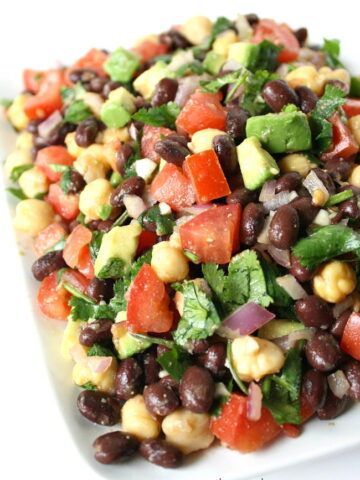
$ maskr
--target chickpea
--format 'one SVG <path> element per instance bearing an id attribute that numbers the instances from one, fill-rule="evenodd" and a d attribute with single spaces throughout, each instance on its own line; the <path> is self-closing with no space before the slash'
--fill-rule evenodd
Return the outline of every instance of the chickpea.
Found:
<path id="1" fill-rule="evenodd" d="M 23 150 L 16 149 L 6 157 L 4 168 L 5 174 L 7 178 L 10 178 L 13 169 L 19 166 L 25 165 L 32 164 L 33 162 L 30 152 Z"/>
<path id="2" fill-rule="evenodd" d="M 29 97 L 29 95 L 21 94 L 16 97 L 9 108 L 8 108 L 6 113 L 8 118 L 11 123 L 16 129 L 21 130 L 25 129 L 28 124 L 29 119 L 25 113 L 24 108 L 26 101 Z"/>
<path id="3" fill-rule="evenodd" d="M 125 127 L 123 128 L 107 128 L 99 133 L 97 139 L 97 143 L 109 144 L 118 141 L 123 142 L 127 142 L 130 140 L 130 136 L 127 128 Z"/>
<path id="4" fill-rule="evenodd" d="M 212 48 L 217 54 L 225 57 L 228 55 L 229 49 L 230 46 L 238 41 L 238 38 L 236 34 L 233 30 L 227 30 L 218 35 L 213 44 Z"/>
<path id="5" fill-rule="evenodd" d="M 20 187 L 28 198 L 35 198 L 37 195 L 46 193 L 48 190 L 49 182 L 46 176 L 41 169 L 36 166 L 22 173 L 18 181 Z"/>
<path id="6" fill-rule="evenodd" d="M 179 232 L 176 230 L 174 230 L 169 239 L 170 245 L 174 247 L 182 249 L 181 238 Z"/>
<path id="7" fill-rule="evenodd" d="M 301 86 L 305 86 L 309 88 L 319 96 L 322 92 L 323 86 L 323 82 L 319 80 L 318 70 L 312 65 L 305 65 L 297 68 L 288 73 L 285 78 L 286 82 L 293 88 Z"/>
<path id="8" fill-rule="evenodd" d="M 278 162 L 281 172 L 282 173 L 295 172 L 299 173 L 302 177 L 306 177 L 310 171 L 313 166 L 308 157 L 302 154 L 297 153 L 293 153 L 285 156 Z"/>
<path id="9" fill-rule="evenodd" d="M 360 188 L 360 165 L 357 165 L 352 171 L 349 178 L 348 179 L 349 183 L 354 186 Z"/>
<path id="10" fill-rule="evenodd" d="M 313 280 L 313 287 L 314 293 L 324 300 L 331 303 L 340 303 L 351 293 L 355 290 L 357 282 L 355 273 L 351 266 L 347 263 L 336 260 L 333 260 L 323 265 Z"/>
<path id="11" fill-rule="evenodd" d="M 312 203 L 316 206 L 324 206 L 329 197 L 329 194 L 325 193 L 324 190 L 319 189 L 315 189 L 312 195 Z"/>
<path id="12" fill-rule="evenodd" d="M 204 16 L 194 16 L 187 20 L 181 27 L 181 32 L 185 37 L 188 41 L 195 45 L 201 45 L 205 39 L 210 36 L 212 28 L 212 23 L 210 19 Z"/>
<path id="13" fill-rule="evenodd" d="M 232 343 L 231 349 L 233 365 L 240 379 L 244 381 L 249 382 L 253 380 L 258 381 L 266 375 L 278 372 L 283 366 L 285 361 L 285 357 L 281 349 L 271 341 L 247 335 L 236 338 Z"/>
<path id="14" fill-rule="evenodd" d="M 342 82 L 349 87 L 350 85 L 350 75 L 348 71 L 342 68 L 333 70 L 331 68 L 327 67 L 323 67 L 319 69 L 318 74 L 319 81 L 322 86 L 321 93 L 322 93 L 327 82 L 331 80 L 338 80 Z"/>
<path id="15" fill-rule="evenodd" d="M 22 131 L 18 136 L 16 142 L 16 149 L 25 151 L 30 153 L 32 148 L 34 145 L 33 140 L 33 136 L 30 132 L 24 131 Z"/>
<path id="16" fill-rule="evenodd" d="M 167 283 L 170 283 L 183 280 L 187 277 L 189 270 L 188 261 L 181 249 L 172 246 L 167 240 L 154 245 L 152 255 L 151 265 L 161 280 Z"/>
<path id="17" fill-rule="evenodd" d="M 79 203 L 79 208 L 81 212 L 85 215 L 87 221 L 100 219 L 99 212 L 100 208 L 104 205 L 110 205 L 110 197 L 113 189 L 109 181 L 103 178 L 99 178 L 87 184 L 84 189 L 80 194 Z"/>
<path id="18" fill-rule="evenodd" d="M 64 331 L 61 343 L 60 350 L 62 357 L 67 360 L 72 360 L 71 349 L 79 344 L 79 336 L 82 326 L 87 322 L 80 321 L 76 321 L 69 319 L 67 323 L 66 327 Z"/>
<path id="19" fill-rule="evenodd" d="M 75 158 L 77 158 L 86 150 L 85 148 L 81 147 L 76 143 L 75 138 L 76 132 L 71 132 L 66 135 L 65 139 L 65 143 L 69 153 Z"/>
<path id="20" fill-rule="evenodd" d="M 115 380 L 117 369 L 117 362 L 115 358 L 112 358 L 112 362 L 109 368 L 104 372 L 97 373 L 93 371 L 84 363 L 76 363 L 73 368 L 72 375 L 73 380 L 75 384 L 81 386 L 89 382 L 96 386 L 100 390 L 111 394 L 114 393 L 114 388 Z"/>
<path id="21" fill-rule="evenodd" d="M 351 117 L 348 122 L 348 125 L 354 137 L 358 144 L 360 144 L 360 115 L 356 115 L 352 117 Z"/>
<path id="22" fill-rule="evenodd" d="M 153 417 L 147 409 L 145 405 L 144 397 L 139 394 L 126 401 L 122 408 L 122 430 L 135 436 L 140 440 L 150 439 L 154 439 L 158 437 L 161 429 L 158 420 Z"/>
<path id="23" fill-rule="evenodd" d="M 54 211 L 50 204 L 42 200 L 34 199 L 27 199 L 21 201 L 17 204 L 15 212 L 14 227 L 20 231 L 31 236 L 35 236 L 41 232 L 45 228 L 54 221 Z"/>
<path id="24" fill-rule="evenodd" d="M 192 150 L 193 153 L 198 153 L 203 151 L 213 149 L 213 139 L 218 135 L 223 135 L 226 133 L 220 130 L 211 128 L 207 128 L 196 132 L 193 135 L 190 143 L 188 143 L 188 147 Z"/>
<path id="25" fill-rule="evenodd" d="M 82 175 L 87 183 L 89 183 L 97 179 L 105 178 L 110 169 L 110 165 L 107 159 L 108 154 L 103 145 L 94 144 L 84 150 L 73 164 L 74 168 Z"/>
<path id="26" fill-rule="evenodd" d="M 210 430 L 210 416 L 205 413 L 194 413 L 183 408 L 179 408 L 174 412 L 164 418 L 162 425 L 162 429 L 166 436 L 167 441 L 180 449 L 184 454 L 188 454 L 200 450 L 208 448 L 214 440 L 214 437 Z"/>

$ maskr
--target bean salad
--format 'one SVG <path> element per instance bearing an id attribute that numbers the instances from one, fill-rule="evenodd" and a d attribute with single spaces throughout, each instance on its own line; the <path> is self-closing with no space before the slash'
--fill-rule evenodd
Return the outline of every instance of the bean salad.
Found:
<path id="1" fill-rule="evenodd" d="M 297 437 L 308 419 L 333 420 L 360 399 L 360 203 L 360 77 L 352 76 L 340 59 L 340 42 L 325 38 L 322 45 L 311 45 L 305 28 L 294 30 L 287 25 L 250 14 L 231 19 L 197 16 L 158 35 L 148 35 L 130 49 L 120 47 L 112 51 L 93 48 L 72 65 L 38 71 L 27 69 L 23 72 L 24 90 L 11 101 L 3 101 L 7 118 L 18 134 L 15 150 L 6 158 L 5 171 L 10 183 L 8 191 L 18 198 L 13 225 L 19 232 L 33 238 L 34 261 L 31 272 L 39 284 L 37 300 L 42 315 L 65 323 L 61 352 L 65 361 L 73 363 L 72 380 L 79 390 L 77 407 L 81 419 L 103 426 L 103 434 L 92 441 L 95 460 L 104 464 L 123 462 L 139 454 L 148 461 L 165 468 L 180 467 L 187 455 L 219 443 L 242 453 L 255 452 L 282 435 Z"/>

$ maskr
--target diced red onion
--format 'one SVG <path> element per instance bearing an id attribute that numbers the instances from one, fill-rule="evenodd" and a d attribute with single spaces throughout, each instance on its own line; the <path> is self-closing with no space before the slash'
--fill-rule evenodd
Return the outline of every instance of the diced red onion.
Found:
<path id="1" fill-rule="evenodd" d="M 209 209 L 214 207 L 214 205 L 212 204 L 203 204 L 201 205 L 194 205 L 187 207 L 185 207 L 179 210 L 180 215 L 183 214 L 187 215 L 188 214 L 196 216 L 197 215 Z"/>
<path id="2" fill-rule="evenodd" d="M 289 274 L 287 274 L 282 277 L 278 277 L 276 280 L 279 285 L 284 289 L 293 300 L 298 300 L 307 297 L 308 295 L 307 293 L 293 275 Z"/>
<path id="3" fill-rule="evenodd" d="M 327 379 L 328 381 L 329 387 L 333 394 L 337 397 L 341 399 L 342 398 L 346 395 L 350 388 L 350 385 L 343 371 L 341 370 L 337 370 L 337 371 L 329 375 Z"/>
<path id="4" fill-rule="evenodd" d="M 174 101 L 177 104 L 182 108 L 186 102 L 189 98 L 191 94 L 195 91 L 199 84 L 200 76 L 188 76 L 183 78 L 180 78 L 178 82 L 179 84 L 176 95 Z"/>
<path id="5" fill-rule="evenodd" d="M 157 201 L 151 192 L 150 188 L 151 187 L 147 186 L 144 191 L 142 195 L 142 198 L 148 209 L 157 203 Z"/>
<path id="6" fill-rule="evenodd" d="M 132 122 L 129 128 L 129 134 L 132 140 L 136 141 L 137 140 L 139 136 L 139 132 L 134 122 Z"/>
<path id="7" fill-rule="evenodd" d="M 316 190 L 320 190 L 321 191 L 325 194 L 326 200 L 328 199 L 330 195 L 324 184 L 321 180 L 313 170 L 311 170 L 303 182 L 304 187 L 307 189 L 312 196 Z"/>
<path id="8" fill-rule="evenodd" d="M 354 302 L 354 298 L 352 294 L 348 296 L 340 303 L 336 304 L 333 308 L 333 314 L 336 319 L 337 319 L 348 309 L 352 307 Z"/>
<path id="9" fill-rule="evenodd" d="M 102 373 L 108 370 L 112 363 L 113 359 L 111 356 L 89 356 L 91 357 L 87 357 L 87 367 L 95 373 Z"/>
<path id="10" fill-rule="evenodd" d="M 257 421 L 261 418 L 262 402 L 262 393 L 261 389 L 258 384 L 252 381 L 249 386 L 247 404 L 247 418 L 252 421 Z"/>
<path id="11" fill-rule="evenodd" d="M 83 346 L 79 344 L 77 344 L 71 348 L 69 352 L 73 360 L 77 363 L 82 363 L 86 362 L 89 357 L 87 357 L 86 352 Z"/>
<path id="12" fill-rule="evenodd" d="M 44 139 L 47 139 L 52 133 L 61 123 L 63 120 L 61 113 L 57 110 L 51 114 L 48 118 L 39 124 L 38 129 L 38 135 Z"/>
<path id="13" fill-rule="evenodd" d="M 136 195 L 129 194 L 125 194 L 123 198 L 123 202 L 126 209 L 130 217 L 136 219 L 145 211 L 147 210 L 145 203 L 142 198 Z"/>
<path id="14" fill-rule="evenodd" d="M 219 334 L 227 338 L 233 339 L 243 335 L 249 335 L 257 330 L 274 318 L 275 318 L 275 315 L 259 305 L 253 302 L 249 302 L 238 308 L 223 321 L 218 331 Z"/>
<path id="15" fill-rule="evenodd" d="M 267 251 L 268 249 L 268 252 L 275 261 L 278 264 L 286 268 L 291 268 L 290 251 L 288 250 L 282 250 L 277 248 L 272 245 L 269 245 Z"/>
<path id="16" fill-rule="evenodd" d="M 299 195 L 294 191 L 284 191 L 275 195 L 272 199 L 268 200 L 263 203 L 264 208 L 269 211 L 273 211 L 289 203 Z"/>
<path id="17" fill-rule="evenodd" d="M 269 180 L 263 184 L 259 197 L 259 201 L 262 202 L 268 201 L 274 198 L 275 194 L 276 180 Z"/>
<path id="18" fill-rule="evenodd" d="M 260 244 L 263 244 L 268 245 L 269 243 L 269 229 L 271 220 L 275 213 L 274 211 L 270 211 L 268 216 L 265 220 L 264 226 L 262 230 L 257 238 L 257 242 Z"/>
<path id="19" fill-rule="evenodd" d="M 314 335 L 314 331 L 308 327 L 304 329 L 292 332 L 290 334 L 270 340 L 282 349 L 283 351 L 287 351 L 295 347 L 298 341 L 305 340 L 309 340 Z"/>

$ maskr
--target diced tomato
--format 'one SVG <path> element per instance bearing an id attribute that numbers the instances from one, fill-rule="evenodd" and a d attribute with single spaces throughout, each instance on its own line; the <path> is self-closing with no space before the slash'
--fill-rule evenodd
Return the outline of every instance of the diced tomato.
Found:
<path id="1" fill-rule="evenodd" d="M 157 56 L 166 54 L 168 51 L 168 46 L 151 40 L 144 40 L 135 47 L 133 49 L 134 52 L 138 54 L 141 58 L 143 62 L 146 62 Z"/>
<path id="2" fill-rule="evenodd" d="M 42 149 L 38 151 L 35 162 L 40 169 L 44 172 L 48 179 L 52 182 L 56 182 L 60 180 L 62 173 L 54 171 L 51 167 L 52 164 L 68 166 L 72 165 L 75 159 L 70 155 L 65 147 L 61 146 L 49 146 Z"/>
<path id="3" fill-rule="evenodd" d="M 90 282 L 86 277 L 79 272 L 71 269 L 66 269 L 62 275 L 61 280 L 62 282 L 66 282 L 72 285 L 79 292 L 84 294 Z"/>
<path id="4" fill-rule="evenodd" d="M 39 307 L 42 313 L 52 319 L 66 320 L 70 312 L 70 308 L 68 302 L 72 295 L 62 286 L 58 283 L 57 272 L 53 272 L 41 282 L 38 292 L 37 299 Z"/>
<path id="5" fill-rule="evenodd" d="M 298 425 L 288 424 L 282 424 L 281 427 L 284 434 L 288 437 L 293 438 L 297 438 L 301 433 L 301 429 Z"/>
<path id="6" fill-rule="evenodd" d="M 145 125 L 143 129 L 143 133 L 141 141 L 141 153 L 144 158 L 148 158 L 156 162 L 160 162 L 160 157 L 154 150 L 154 145 L 160 140 L 162 136 L 166 136 L 174 132 L 168 128 L 162 127 L 157 127 Z"/>
<path id="7" fill-rule="evenodd" d="M 67 239 L 66 242 L 63 253 L 64 261 L 72 268 L 77 268 L 79 263 L 79 258 L 83 251 L 88 245 L 91 241 L 92 237 L 92 231 L 80 224 L 76 226 Z"/>
<path id="8" fill-rule="evenodd" d="M 43 80 L 42 78 L 37 94 L 27 98 L 24 108 L 25 113 L 31 120 L 42 119 L 47 117 L 56 110 L 60 109 L 62 106 L 62 99 L 60 93 L 61 88 L 64 84 L 64 73 L 60 70 L 49 70 L 44 75 Z"/>
<path id="9" fill-rule="evenodd" d="M 133 332 L 140 333 L 154 332 L 155 333 L 163 333 L 167 332 L 171 329 L 173 322 L 173 313 L 169 308 L 170 299 L 164 284 L 158 277 L 150 265 L 144 264 L 136 276 L 132 284 L 128 293 L 127 320 L 128 329 Z"/>
<path id="10" fill-rule="evenodd" d="M 351 356 L 356 359 L 360 361 L 360 314 L 353 312 L 350 316 L 345 326 L 340 344 L 343 351 Z"/>
<path id="11" fill-rule="evenodd" d="M 224 107 L 220 104 L 221 95 L 217 93 L 205 93 L 197 91 L 192 94 L 184 106 L 176 120 L 176 125 L 179 131 L 184 131 L 189 134 L 193 134 L 198 131 L 208 128 L 212 128 L 216 129 L 225 130 L 226 113 Z"/>
<path id="12" fill-rule="evenodd" d="M 345 103 L 342 107 L 348 117 L 351 117 L 356 115 L 360 115 L 360 99 L 356 98 L 348 98 Z"/>
<path id="13" fill-rule="evenodd" d="M 90 253 L 90 249 L 88 245 L 87 245 L 81 251 L 79 256 L 77 268 L 86 278 L 90 280 L 94 278 L 95 276 L 94 268 L 94 264 Z"/>
<path id="14" fill-rule="evenodd" d="M 103 66 L 109 55 L 102 50 L 94 48 L 92 48 L 83 56 L 79 59 L 68 69 L 66 74 L 67 80 L 71 83 L 69 79 L 69 75 L 73 70 L 82 69 L 90 69 L 96 72 L 100 76 L 106 76 L 106 72 L 104 71 Z"/>
<path id="15" fill-rule="evenodd" d="M 34 94 L 38 93 L 40 86 L 42 80 L 45 73 L 46 72 L 36 70 L 26 69 L 23 72 L 23 81 L 25 89 L 33 94 Z"/>
<path id="16" fill-rule="evenodd" d="M 146 230 L 142 230 L 141 234 L 140 234 L 138 246 L 136 256 L 140 255 L 145 251 L 152 247 L 157 241 L 157 236 L 155 232 L 153 232 Z"/>
<path id="17" fill-rule="evenodd" d="M 195 192 L 196 198 L 198 203 L 206 203 L 212 200 L 220 198 L 230 194 L 231 192 L 217 156 L 213 150 L 208 150 L 187 157 L 183 165 L 184 171 L 190 179 Z"/>
<path id="18" fill-rule="evenodd" d="M 79 213 L 79 194 L 65 194 L 62 190 L 58 183 L 55 183 L 50 185 L 48 194 L 46 200 L 52 205 L 56 212 L 60 215 L 65 219 L 70 221 L 75 219 Z"/>
<path id="19" fill-rule="evenodd" d="M 236 394 L 232 394 L 223 409 L 219 417 L 212 419 L 210 428 L 213 434 L 226 446 L 244 453 L 252 452 L 260 449 L 266 444 L 276 438 L 281 432 L 281 428 L 274 420 L 271 414 L 266 408 L 262 407 L 261 418 L 257 421 L 252 421 L 247 418 L 247 397 Z"/>
<path id="20" fill-rule="evenodd" d="M 180 210 L 195 203 L 195 193 L 190 182 L 183 173 L 180 168 L 173 164 L 167 163 L 155 178 L 151 185 L 151 192 L 156 200 L 160 202 L 164 202 L 171 206 L 172 209 L 176 210 Z"/>
<path id="21" fill-rule="evenodd" d="M 299 43 L 296 37 L 289 27 L 285 24 L 278 24 L 272 20 L 268 19 L 261 19 L 255 26 L 254 35 L 251 41 L 256 44 L 260 43 L 264 40 L 267 40 L 279 46 L 283 47 L 278 56 L 278 61 L 285 63 L 293 61 L 297 59 L 300 49 Z"/>
<path id="22" fill-rule="evenodd" d="M 49 251 L 55 245 L 62 240 L 66 238 L 67 232 L 64 226 L 57 222 L 54 222 L 49 225 L 43 230 L 39 233 L 34 242 L 34 248 L 36 255 L 40 257 Z"/>
<path id="23" fill-rule="evenodd" d="M 332 147 L 326 152 L 321 155 L 321 159 L 326 162 L 335 158 L 347 158 L 353 155 L 359 151 L 359 146 L 353 136 L 350 130 L 341 120 L 338 114 L 334 114 L 330 119 L 331 124 L 332 122 L 333 143 Z"/>
<path id="24" fill-rule="evenodd" d="M 215 206 L 198 215 L 180 227 L 180 235 L 183 248 L 195 254 L 201 262 L 209 262 L 213 263 L 224 264 L 229 262 L 233 253 L 239 249 L 239 233 L 241 212 L 241 208 L 239 204 L 223 206 Z"/>

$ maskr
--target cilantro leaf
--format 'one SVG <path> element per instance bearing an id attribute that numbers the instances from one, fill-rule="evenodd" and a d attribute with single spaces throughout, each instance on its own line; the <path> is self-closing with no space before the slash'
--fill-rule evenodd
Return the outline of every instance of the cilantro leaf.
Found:
<path id="1" fill-rule="evenodd" d="M 86 91 L 80 82 L 77 82 L 74 87 L 70 88 L 71 87 L 62 87 L 60 91 L 60 94 L 63 102 L 66 106 L 69 105 L 76 100 L 80 99 L 81 95 L 83 95 Z"/>
<path id="2" fill-rule="evenodd" d="M 346 253 L 355 251 L 360 249 L 360 234 L 347 226 L 338 224 L 325 226 L 320 228 L 308 237 L 299 240 L 293 248 L 293 253 L 305 268 L 313 269 L 321 263 L 335 257 Z"/>
<path id="3" fill-rule="evenodd" d="M 21 200 L 23 200 L 27 199 L 27 197 L 21 188 L 16 188 L 10 187 L 6 189 L 8 192 L 17 198 Z"/>
<path id="4" fill-rule="evenodd" d="M 359 98 L 360 96 L 360 78 L 358 77 L 351 77 L 350 93 L 350 97 L 355 97 Z"/>
<path id="5" fill-rule="evenodd" d="M 172 349 L 165 352 L 157 358 L 157 362 L 161 365 L 161 367 L 169 373 L 175 380 L 180 381 L 187 368 L 191 365 L 190 358 L 186 351 L 177 345 L 174 345 Z"/>
<path id="6" fill-rule="evenodd" d="M 107 260 L 105 265 L 101 268 L 96 277 L 100 279 L 118 278 L 122 276 L 127 268 L 127 266 L 121 258 L 116 257 L 112 257 Z"/>
<path id="7" fill-rule="evenodd" d="M 72 185 L 71 170 L 71 168 L 67 168 L 63 173 L 60 180 L 60 187 L 62 191 L 66 194 L 68 193 Z"/>
<path id="8" fill-rule="evenodd" d="M 334 68 L 345 67 L 342 63 L 339 58 L 340 54 L 340 41 L 337 39 L 324 39 L 324 44 L 320 50 L 325 54 L 325 62 L 329 67 Z"/>
<path id="9" fill-rule="evenodd" d="M 263 271 L 267 289 L 267 293 L 272 297 L 274 305 L 278 307 L 288 307 L 292 305 L 294 300 L 290 297 L 287 293 L 276 281 L 277 277 L 282 275 L 277 266 L 269 263 L 262 259 L 260 260 L 261 266 Z"/>
<path id="10" fill-rule="evenodd" d="M 141 142 L 137 141 L 133 143 L 132 148 L 133 152 L 132 153 L 126 162 L 124 169 L 124 179 L 126 179 L 137 175 L 134 166 L 135 161 L 142 158 L 141 155 L 141 150 L 140 143 Z"/>
<path id="11" fill-rule="evenodd" d="M 98 214 L 101 219 L 102 220 L 104 221 L 108 219 L 112 212 L 112 206 L 108 204 L 104 204 L 102 205 L 101 205 L 98 211 Z"/>
<path id="12" fill-rule="evenodd" d="M 103 346 L 103 345 L 96 343 L 90 347 L 90 348 L 87 353 L 87 356 L 114 356 L 114 353 L 108 348 Z"/>
<path id="13" fill-rule="evenodd" d="M 109 319 L 114 320 L 117 312 L 115 312 L 111 305 L 103 304 L 92 304 L 85 300 L 74 296 L 70 299 L 69 304 L 71 307 L 70 318 L 75 321 L 82 320 L 86 321 L 91 318 L 98 319 Z"/>
<path id="14" fill-rule="evenodd" d="M 273 71 L 277 68 L 278 64 L 277 58 L 282 48 L 267 40 L 263 40 L 258 46 L 258 52 L 255 60 L 253 64 L 248 68 L 255 73 L 258 70 L 262 70 Z"/>
<path id="15" fill-rule="evenodd" d="M 156 235 L 168 235 L 172 233 L 175 222 L 173 214 L 168 214 L 164 215 L 160 213 L 159 205 L 155 205 L 148 210 L 142 213 L 138 218 L 140 225 L 144 227 L 147 224 L 156 224 Z"/>
<path id="16" fill-rule="evenodd" d="M 208 295 L 203 291 L 192 281 L 182 283 L 180 287 L 182 293 L 184 297 L 184 306 L 183 313 L 176 330 L 174 333 L 174 339 L 178 344 L 183 346 L 190 340 L 199 340 L 211 336 L 220 324 L 220 318 L 214 304 Z"/>
<path id="17" fill-rule="evenodd" d="M 140 121 L 148 125 L 160 127 L 163 126 L 173 129 L 175 128 L 175 123 L 176 119 L 180 112 L 180 107 L 173 102 L 167 102 L 169 103 L 156 107 L 152 107 L 148 109 L 142 108 L 132 115 L 133 120 Z"/>
<path id="18" fill-rule="evenodd" d="M 249 112 L 252 116 L 256 115 L 260 115 L 267 112 L 269 110 L 267 105 L 261 95 L 262 87 L 263 89 L 264 84 L 271 80 L 278 79 L 279 76 L 266 70 L 257 70 L 253 75 L 249 75 L 246 80 L 245 84 L 244 95 L 241 104 L 244 109 Z"/>
<path id="19" fill-rule="evenodd" d="M 81 384 L 81 388 L 86 389 L 84 390 L 89 390 L 93 391 L 97 390 L 97 388 L 93 383 L 89 382 L 86 383 L 82 385 Z"/>
<path id="20" fill-rule="evenodd" d="M 212 39 L 214 39 L 221 33 L 232 28 L 233 26 L 233 22 L 227 18 L 223 16 L 221 16 L 216 19 L 213 25 L 211 35 Z"/>
<path id="21" fill-rule="evenodd" d="M 64 122 L 78 124 L 82 121 L 93 115 L 90 109 L 83 100 L 76 100 L 68 106 L 65 112 L 64 118 Z"/>
<path id="22" fill-rule="evenodd" d="M 184 77 L 185 75 L 192 74 L 200 75 L 204 73 L 205 69 L 202 64 L 199 61 L 195 60 L 194 61 L 187 63 L 183 65 L 177 70 L 176 71 L 176 76 L 179 77 Z"/>
<path id="23" fill-rule="evenodd" d="M 92 237 L 91 241 L 89 245 L 90 253 L 92 260 L 95 262 L 96 259 L 99 251 L 104 233 L 100 231 L 93 231 L 92 233 Z"/>
<path id="24" fill-rule="evenodd" d="M 204 92 L 215 93 L 219 91 L 223 87 L 230 84 L 234 84 L 234 86 L 231 90 L 227 95 L 225 102 L 229 101 L 234 93 L 238 87 L 244 83 L 248 77 L 249 73 L 245 68 L 240 68 L 240 69 L 222 76 L 210 81 L 201 81 L 200 84 Z"/>
<path id="25" fill-rule="evenodd" d="M 10 180 L 14 182 L 17 182 L 21 175 L 26 171 L 34 167 L 34 165 L 32 164 L 23 164 L 25 165 L 20 165 L 13 168 L 10 175 Z"/>
<path id="26" fill-rule="evenodd" d="M 276 422 L 281 425 L 282 424 L 289 423 L 299 425 L 302 421 L 300 411 L 300 393 L 302 366 L 301 349 L 294 348 L 289 350 L 281 375 L 271 375 L 264 380 L 262 385 L 263 399 L 264 404 L 270 411 Z"/>

